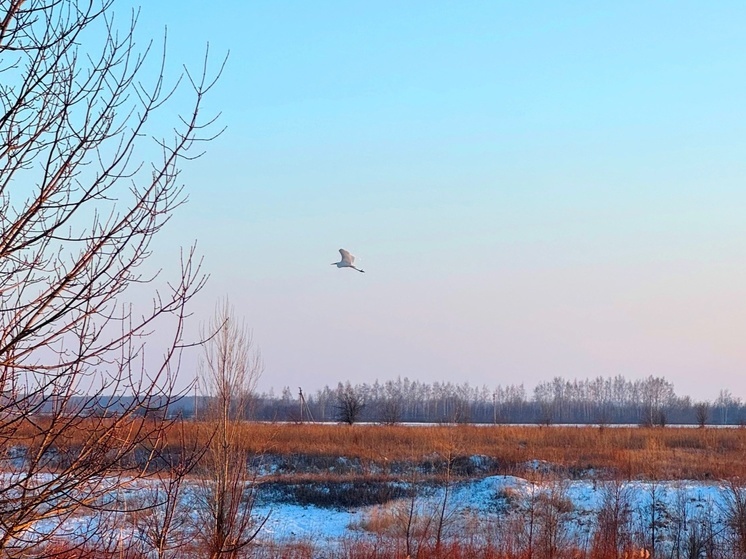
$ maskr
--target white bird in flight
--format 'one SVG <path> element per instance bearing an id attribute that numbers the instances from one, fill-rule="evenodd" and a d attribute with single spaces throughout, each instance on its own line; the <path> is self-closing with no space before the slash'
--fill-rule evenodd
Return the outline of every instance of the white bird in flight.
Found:
<path id="1" fill-rule="evenodd" d="M 339 268 L 351 268 L 360 272 L 364 274 L 364 270 L 358 268 L 354 266 L 355 257 L 346 250 L 344 249 L 339 249 L 341 256 L 341 260 L 330 265 L 335 265 Z"/>

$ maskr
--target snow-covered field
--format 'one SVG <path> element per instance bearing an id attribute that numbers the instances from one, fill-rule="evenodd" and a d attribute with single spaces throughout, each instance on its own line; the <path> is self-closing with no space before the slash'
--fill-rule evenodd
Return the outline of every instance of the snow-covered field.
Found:
<path id="1" fill-rule="evenodd" d="M 597 514 L 609 492 L 608 485 L 590 480 L 532 482 L 523 478 L 511 476 L 491 476 L 481 479 L 455 483 L 448 487 L 435 487 L 413 498 L 417 514 L 438 516 L 445 502 L 447 536 L 463 536 L 466 530 L 476 533 L 487 530 L 512 515 L 517 515 L 549 495 L 560 496 L 571 502 L 571 507 L 563 509 L 563 522 L 568 533 L 576 538 L 590 537 L 595 526 Z M 660 536 L 663 540 L 675 528 L 674 524 L 695 522 L 706 513 L 714 523 L 722 525 L 728 489 L 723 482 L 673 481 L 664 482 L 631 481 L 620 484 L 628 498 L 628 519 L 633 528 L 643 530 L 655 520 L 661 525 Z M 411 505 L 409 497 L 384 504 L 346 509 L 333 509 L 284 503 L 263 502 L 254 508 L 258 517 L 269 517 L 260 537 L 277 541 L 301 540 L 329 544 L 351 537 L 366 537 L 371 534 L 364 529 L 371 519 L 388 515 L 393 517 Z"/>
<path id="2" fill-rule="evenodd" d="M 418 484 L 415 492 L 407 480 L 389 482 L 401 489 L 398 497 L 376 505 L 343 507 L 301 504 L 271 485 L 259 483 L 252 515 L 263 524 L 257 543 L 288 544 L 301 543 L 312 545 L 322 555 L 324 549 L 335 549 L 352 540 L 378 541 L 403 537 L 406 524 L 432 531 L 438 526 L 443 538 L 469 538 L 474 541 L 525 538 L 529 523 L 536 522 L 538 534 L 540 523 L 555 522 L 554 533 L 561 543 L 588 549 L 598 525 L 600 510 L 611 505 L 617 506 L 621 528 L 638 542 L 655 540 L 660 549 L 669 549 L 686 535 L 718 534 L 723 538 L 729 528 L 728 511 L 734 495 L 745 491 L 723 482 L 630 480 L 626 481 L 601 481 L 589 475 L 587 479 L 571 480 L 545 476 L 538 464 L 527 464 L 525 477 L 497 475 L 445 483 Z M 67 519 L 61 532 L 74 539 L 93 532 L 99 522 L 111 523 L 110 537 L 138 538 L 138 527 L 120 512 L 106 519 L 78 515 Z M 189 531 L 200 521 L 198 481 L 187 480 L 182 489 L 180 504 L 183 514 L 191 518 Z M 156 491 L 155 480 L 141 479 L 111 498 L 138 506 Z M 45 521 L 35 527 L 42 533 L 55 529 L 54 521 Z"/>

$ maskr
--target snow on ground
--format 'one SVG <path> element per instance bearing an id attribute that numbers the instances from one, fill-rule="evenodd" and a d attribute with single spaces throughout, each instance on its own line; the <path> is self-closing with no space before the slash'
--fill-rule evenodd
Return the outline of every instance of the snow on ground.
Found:
<path id="1" fill-rule="evenodd" d="M 376 515 L 393 519 L 409 506 L 418 515 L 433 518 L 444 511 L 450 520 L 446 534 L 460 535 L 469 526 L 472 534 L 496 525 L 508 515 L 519 512 L 538 496 L 557 495 L 570 504 L 566 513 L 569 534 L 579 538 L 589 534 L 607 491 L 604 482 L 591 479 L 542 481 L 540 474 L 537 481 L 515 476 L 499 475 L 464 481 L 455 481 L 447 487 L 441 484 L 420 486 L 415 498 L 403 498 L 379 505 L 344 508 L 336 508 L 297 504 L 270 491 L 256 501 L 253 513 L 257 519 L 267 519 L 259 535 L 259 540 L 279 542 L 309 542 L 320 548 L 336 545 L 347 537 L 375 537 L 368 529 Z M 623 483 L 628 495 L 631 514 L 639 526 L 649 525 L 653 509 L 651 500 L 655 498 L 666 512 L 662 517 L 664 521 L 672 522 L 675 516 L 692 520 L 707 514 L 715 517 L 714 522 L 721 522 L 727 488 L 723 482 L 675 481 L 657 482 L 633 480 Z M 124 492 L 120 488 L 114 498 L 134 501 L 146 499 L 149 492 L 157 491 L 155 481 L 137 480 Z M 196 481 L 186 481 L 181 500 L 182 505 L 197 522 L 199 502 Z M 81 535 L 89 531 L 94 520 L 83 515 L 68 519 L 63 526 L 64 533 Z M 54 523 L 46 520 L 44 525 L 36 526 L 41 532 L 48 531 Z M 527 474 L 537 478 L 535 470 Z"/>
<path id="2" fill-rule="evenodd" d="M 309 541 L 319 544 L 331 544 L 340 540 L 345 536 L 349 535 L 351 527 L 363 512 L 357 509 L 347 510 L 333 510 L 310 506 L 303 506 L 284 503 L 280 504 L 256 506 L 255 510 L 257 518 L 269 517 L 260 534 L 260 539 L 279 541 Z"/>
<path id="3" fill-rule="evenodd" d="M 583 530 L 587 533 L 604 498 L 603 483 L 590 480 L 578 480 L 555 482 L 533 482 L 516 476 L 491 476 L 464 482 L 456 482 L 449 487 L 447 498 L 444 487 L 433 487 L 417 496 L 415 506 L 417 514 L 437 515 L 445 497 L 447 514 L 450 519 L 450 533 L 458 534 L 466 522 L 488 525 L 496 522 L 505 515 L 515 510 L 532 497 L 555 490 L 573 503 L 569 514 L 570 532 L 578 534 Z M 409 499 L 402 499 L 387 504 L 346 509 L 333 509 L 284 503 L 264 503 L 255 509 L 258 517 L 270 514 L 259 538 L 277 541 L 310 541 L 317 545 L 332 545 L 344 538 L 372 536 L 364 531 L 365 520 L 376 514 L 393 514 L 397 507 L 409 506 Z M 684 502 L 687 518 L 693 519 L 705 511 L 721 511 L 725 486 L 715 482 L 679 481 L 659 482 L 631 481 L 624 484 L 629 490 L 631 512 L 636 522 L 645 524 L 652 508 L 650 503 L 653 490 L 656 497 L 671 514 L 675 514 Z"/>

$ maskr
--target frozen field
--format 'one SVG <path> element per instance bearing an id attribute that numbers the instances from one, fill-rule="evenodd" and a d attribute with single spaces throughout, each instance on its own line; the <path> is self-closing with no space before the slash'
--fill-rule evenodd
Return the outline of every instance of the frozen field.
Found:
<path id="1" fill-rule="evenodd" d="M 559 522 L 570 538 L 590 538 L 595 527 L 597 514 L 608 497 L 609 491 L 604 483 L 587 480 L 569 481 L 533 482 L 515 476 L 491 476 L 482 479 L 455 483 L 448 488 L 432 487 L 413 498 L 397 499 L 385 504 L 345 509 L 263 502 L 254 508 L 258 517 L 269 516 L 261 535 L 262 539 L 285 540 L 300 540 L 328 544 L 352 537 L 372 537 L 377 534 L 365 529 L 372 518 L 394 517 L 413 503 L 418 517 L 439 517 L 445 501 L 445 536 L 450 537 L 487 533 L 510 517 L 518 518 L 533 506 L 549 498 L 566 500 L 572 506 L 562 508 Z M 620 485 L 628 498 L 628 521 L 632 530 L 645 531 L 654 520 L 661 526 L 660 537 L 662 541 L 680 527 L 686 529 L 706 515 L 717 524 L 724 523 L 725 498 L 728 493 L 726 484 L 688 481 L 658 482 L 632 481 Z"/>
<path id="2" fill-rule="evenodd" d="M 443 540 L 464 539 L 475 542 L 499 542 L 503 545 L 525 545 L 526 538 L 539 538 L 539 533 L 550 533 L 558 544 L 588 549 L 599 528 L 602 510 L 616 510 L 619 533 L 645 547 L 668 551 L 708 537 L 725 539 L 732 524 L 728 517 L 735 496 L 745 502 L 744 490 L 726 482 L 678 481 L 615 481 L 550 479 L 540 471 L 542 463 L 528 464 L 526 477 L 497 475 L 445 483 L 418 483 L 415 491 L 407 480 L 379 482 L 380 486 L 397 488 L 397 496 L 374 505 L 353 506 L 302 504 L 276 482 L 258 483 L 252 513 L 258 523 L 264 523 L 255 542 L 262 546 L 302 544 L 314 548 L 314 557 L 324 557 L 324 551 L 338 550 L 352 542 L 391 542 L 412 536 L 433 538 L 437 532 Z M 103 518 L 81 514 L 59 526 L 49 519 L 36 525 L 37 535 L 55 530 L 65 538 L 80 539 L 96 533 L 95 538 L 135 541 L 142 540 L 143 526 L 132 513 L 118 512 Z M 204 485 L 189 479 L 183 486 L 178 501 L 179 516 L 187 520 L 174 531 L 173 538 L 179 541 L 195 540 L 194 531 L 206 517 L 200 513 Z M 158 490 L 156 481 L 140 479 L 113 497 L 121 509 L 133 511 L 152 501 Z M 335 481 L 296 483 L 295 487 L 312 487 L 318 496 L 330 491 Z M 100 529 L 102 521 L 110 528 Z"/>

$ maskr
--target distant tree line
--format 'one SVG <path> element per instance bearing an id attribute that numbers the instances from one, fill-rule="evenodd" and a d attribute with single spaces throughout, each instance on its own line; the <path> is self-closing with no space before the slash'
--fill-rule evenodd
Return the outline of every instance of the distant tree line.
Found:
<path id="1" fill-rule="evenodd" d="M 254 417 L 258 420 L 273 421 L 320 421 L 400 423 L 405 422 L 577 424 L 635 424 L 657 426 L 672 424 L 711 425 L 746 425 L 746 406 L 728 390 L 721 390 L 715 401 L 694 401 L 688 396 L 677 396 L 672 383 L 661 377 L 650 376 L 644 379 L 629 380 L 620 375 L 610 378 L 600 377 L 582 380 L 567 380 L 560 377 L 538 384 L 531 393 L 521 384 L 494 387 L 435 382 L 427 383 L 405 378 L 381 382 L 355 384 L 343 383 L 308 394 L 285 387 L 279 396 L 272 392 L 256 395 L 252 405 Z"/>

